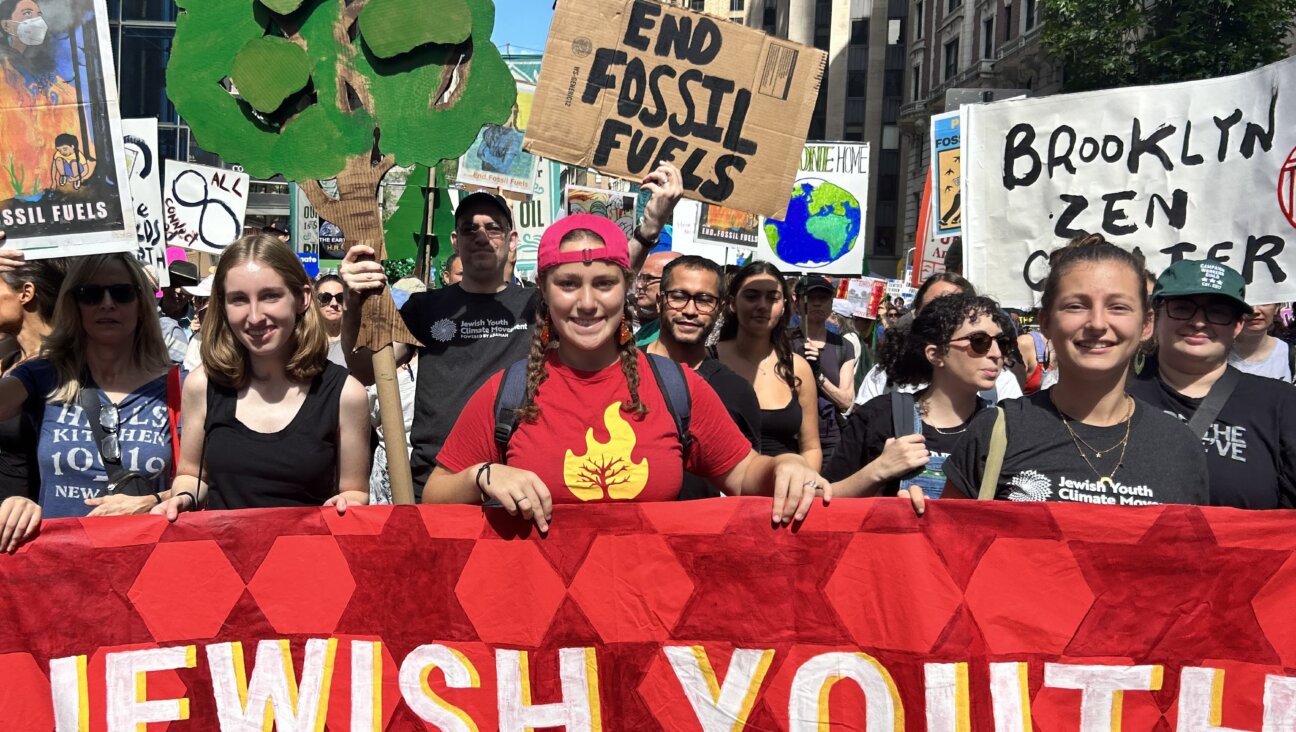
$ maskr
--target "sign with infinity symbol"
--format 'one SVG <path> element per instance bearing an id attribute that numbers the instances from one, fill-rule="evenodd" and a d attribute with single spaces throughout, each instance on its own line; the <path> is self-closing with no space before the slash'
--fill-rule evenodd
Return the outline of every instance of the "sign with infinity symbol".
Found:
<path id="1" fill-rule="evenodd" d="M 163 188 L 163 201 L 166 241 L 169 246 L 177 246 L 218 255 L 242 234 L 248 199 L 249 177 L 246 173 L 167 160 Z"/>

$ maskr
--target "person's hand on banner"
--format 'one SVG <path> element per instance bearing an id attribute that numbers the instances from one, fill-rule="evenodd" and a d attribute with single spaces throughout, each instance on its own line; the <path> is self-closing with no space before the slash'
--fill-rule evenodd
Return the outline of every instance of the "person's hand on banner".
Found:
<path id="1" fill-rule="evenodd" d="M 144 514 L 149 513 L 158 503 L 154 495 L 136 496 L 114 494 L 101 497 L 84 499 L 85 505 L 94 507 L 88 516 L 111 516 Z"/>
<path id="2" fill-rule="evenodd" d="M 21 544 L 31 539 L 39 529 L 41 520 L 41 506 L 23 496 L 11 496 L 0 503 L 0 551 L 13 554 Z"/>
<path id="3" fill-rule="evenodd" d="M 666 224 L 671 223 L 674 209 L 683 194 L 682 176 L 676 166 L 664 161 L 651 173 L 642 180 L 642 187 L 652 193 L 648 202 L 638 228 L 638 234 L 644 241 L 655 242 Z"/>
<path id="4" fill-rule="evenodd" d="M 323 505 L 326 507 L 331 506 L 335 507 L 339 515 L 344 515 L 349 505 L 349 504 L 345 496 L 339 494 L 327 499 Z"/>
<path id="5" fill-rule="evenodd" d="M 25 263 L 25 255 L 21 250 L 7 249 L 2 248 L 6 237 L 6 233 L 0 230 L 0 272 L 14 271 Z"/>
<path id="6" fill-rule="evenodd" d="M 821 493 L 825 507 L 832 501 L 832 484 L 807 465 L 799 455 L 795 455 L 796 460 L 780 460 L 776 463 L 774 472 L 773 519 L 774 524 L 789 524 L 802 521 L 808 513 L 817 495 Z"/>
<path id="7" fill-rule="evenodd" d="M 348 250 L 339 267 L 339 273 L 346 286 L 346 293 L 349 306 L 358 306 L 365 297 L 382 289 L 387 283 L 386 275 L 381 264 L 374 260 L 375 251 L 371 247 L 364 245 L 355 245 Z"/>
<path id="8" fill-rule="evenodd" d="M 169 522 L 175 522 L 180 512 L 197 510 L 197 500 L 193 493 L 186 491 L 178 493 L 156 505 L 150 510 L 151 514 L 165 516 Z"/>
<path id="9" fill-rule="evenodd" d="M 535 473 L 501 464 L 491 464 L 486 477 L 478 481 L 478 487 L 486 497 L 499 503 L 510 515 L 519 516 L 528 521 L 534 521 L 540 532 L 548 532 L 549 523 L 552 519 L 552 499 L 550 491 Z"/>

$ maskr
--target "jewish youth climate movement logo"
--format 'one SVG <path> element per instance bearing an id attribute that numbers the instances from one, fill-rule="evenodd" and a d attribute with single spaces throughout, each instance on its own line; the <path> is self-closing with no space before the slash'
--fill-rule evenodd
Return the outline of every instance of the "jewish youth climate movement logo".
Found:
<path id="1" fill-rule="evenodd" d="M 1291 225 L 1296 228 L 1296 148 L 1293 148 L 1280 170 L 1277 191 L 1280 208 Z"/>

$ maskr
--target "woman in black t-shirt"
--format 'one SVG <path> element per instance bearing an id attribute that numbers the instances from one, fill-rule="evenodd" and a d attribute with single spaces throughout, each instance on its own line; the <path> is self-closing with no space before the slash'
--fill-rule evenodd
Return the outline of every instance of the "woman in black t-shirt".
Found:
<path id="1" fill-rule="evenodd" d="M 170 498 L 152 510 L 174 520 L 178 512 L 197 509 L 210 499 L 211 507 L 224 509 L 317 505 L 335 506 L 340 514 L 350 504 L 368 503 L 368 401 L 365 389 L 342 368 L 327 361 L 327 335 L 309 278 L 295 254 L 276 237 L 251 233 L 226 248 L 218 263 L 202 343 L 202 367 L 189 375 L 183 387 L 181 456 Z"/>
<path id="2" fill-rule="evenodd" d="M 1078 238 L 1052 254 L 1040 311 L 1041 332 L 1053 342 L 1059 374 L 1058 385 L 978 415 L 945 463 L 947 497 L 977 497 L 984 482 L 996 499 L 1019 501 L 1062 501 L 1120 505 L 1168 503 L 1205 504 L 1207 497 L 1205 462 L 1199 445 L 1181 422 L 1125 394 L 1129 364 L 1141 342 L 1151 335 L 1152 321 L 1141 259 L 1097 235 Z M 987 454 L 994 452 L 1003 463 L 986 478 Z M 1004 441 L 996 450 L 992 436 L 1001 413 Z M 923 501 L 921 491 L 909 490 L 907 495 L 921 513 Z"/>
<path id="3" fill-rule="evenodd" d="M 915 395 L 896 397 L 890 393 L 874 398 L 853 413 L 843 431 L 842 440 L 824 473 L 833 483 L 835 496 L 895 495 L 901 485 L 917 484 L 929 497 L 939 496 L 945 485 L 943 462 L 974 415 L 987 405 L 976 394 L 993 387 L 1010 351 L 1011 325 L 994 300 L 964 293 L 935 299 L 916 316 L 907 330 L 895 332 L 884 344 L 878 357 L 892 385 L 928 385 Z M 895 409 L 902 407 L 913 414 L 900 415 L 906 429 L 897 436 L 895 426 Z M 901 477 L 921 468 L 921 472 L 902 483 Z"/>

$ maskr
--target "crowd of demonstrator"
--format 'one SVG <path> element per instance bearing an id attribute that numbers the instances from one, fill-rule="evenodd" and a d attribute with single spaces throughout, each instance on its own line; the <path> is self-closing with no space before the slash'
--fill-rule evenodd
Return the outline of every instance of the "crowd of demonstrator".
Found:
<path id="1" fill-rule="evenodd" d="M 1114 504 L 1188 503 L 1260 509 L 1294 506 L 1296 410 L 1291 347 L 1274 333 L 1277 306 L 1248 304 L 1241 275 L 1215 260 L 1183 261 L 1151 274 L 1138 257 L 1098 236 L 1082 237 L 1055 251 L 1032 333 L 953 271 L 936 275 L 922 285 L 909 312 L 889 302 L 879 323 L 853 316 L 825 277 L 790 278 L 767 262 L 727 270 L 704 258 L 652 251 L 683 190 L 678 170 L 663 164 L 642 182 L 652 196 L 632 237 L 604 218 L 577 214 L 557 221 L 541 237 L 535 286 L 512 281 L 517 235 L 507 202 L 486 192 L 467 195 L 455 210 L 454 257 L 437 288 L 406 279 L 391 288 L 415 345 L 395 345 L 416 498 L 425 503 L 493 503 L 547 531 L 556 505 L 601 501 L 665 501 L 723 495 L 769 495 L 774 524 L 800 521 L 814 502 L 844 496 L 899 496 L 921 514 L 931 499 L 969 498 Z M 311 280 L 283 237 L 258 231 L 230 245 L 206 280 L 181 267 L 159 303 L 147 270 L 123 253 L 29 262 L 16 250 L 0 250 L 0 330 L 11 351 L 0 363 L 0 550 L 11 551 L 37 534 L 42 518 L 246 508 L 361 504 L 392 500 L 369 351 L 357 347 L 363 301 L 389 285 L 367 246 L 351 247 L 337 274 Z"/>

